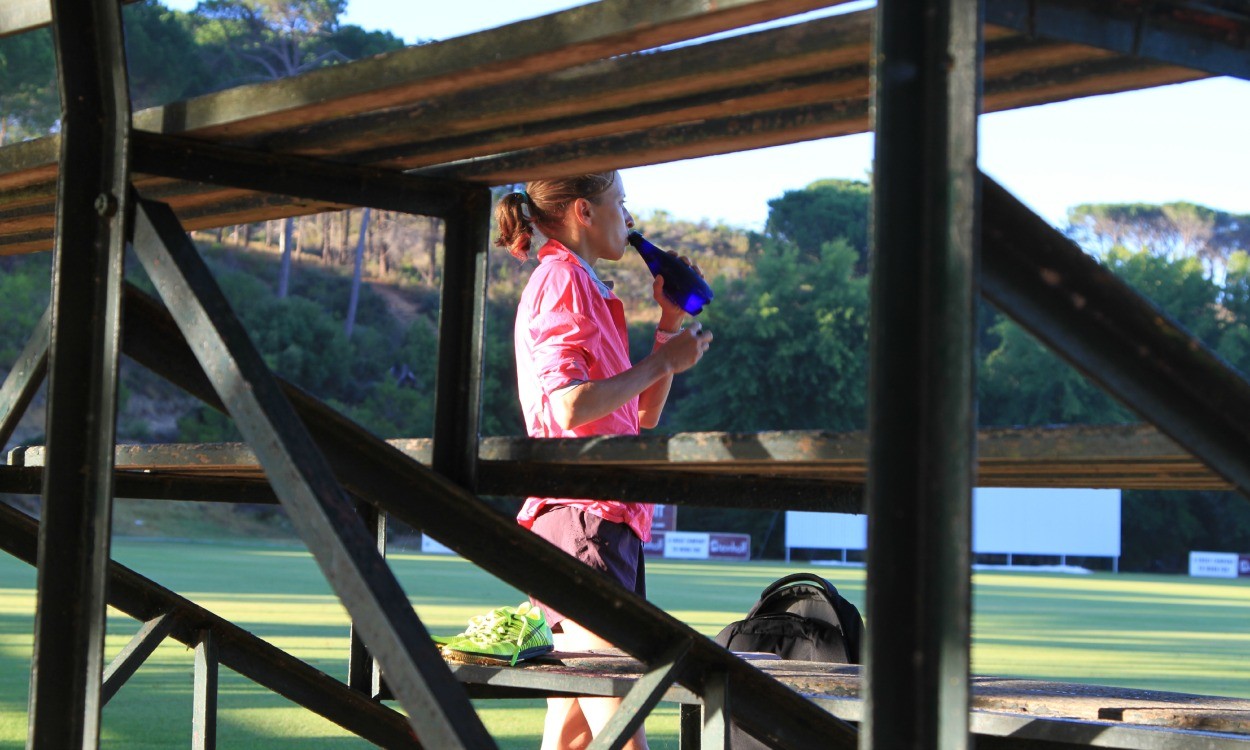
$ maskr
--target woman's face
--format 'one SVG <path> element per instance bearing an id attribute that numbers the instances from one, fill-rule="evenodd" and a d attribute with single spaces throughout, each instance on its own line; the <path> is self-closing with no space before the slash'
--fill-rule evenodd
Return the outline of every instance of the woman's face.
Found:
<path id="1" fill-rule="evenodd" d="M 611 187 L 591 203 L 591 213 L 593 220 L 587 225 L 587 235 L 594 257 L 612 261 L 620 260 L 626 250 L 628 232 L 634 225 L 633 217 L 625 206 L 625 198 L 622 180 L 618 173 Z"/>

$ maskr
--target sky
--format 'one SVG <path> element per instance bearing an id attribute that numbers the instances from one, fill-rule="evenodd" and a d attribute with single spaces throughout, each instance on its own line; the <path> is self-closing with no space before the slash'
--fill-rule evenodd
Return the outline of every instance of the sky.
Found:
<path id="1" fill-rule="evenodd" d="M 1085 203 L 1189 201 L 1229 212 L 1250 214 L 1250 81 L 1220 78 L 984 115 L 979 124 L 980 168 L 1054 225 L 1062 225 L 1069 207 Z M 871 167 L 873 140 L 870 133 L 631 169 L 622 172 L 630 209 L 637 215 L 663 209 L 679 219 L 716 221 L 743 228 L 762 229 L 770 200 L 824 178 L 866 179 Z M 462 0 L 452 3 L 430 0 L 349 0 L 342 22 L 390 32 L 408 42 L 446 39 L 583 4 L 580 0 Z M 166 6 L 191 10 L 195 0 L 165 0 Z"/>

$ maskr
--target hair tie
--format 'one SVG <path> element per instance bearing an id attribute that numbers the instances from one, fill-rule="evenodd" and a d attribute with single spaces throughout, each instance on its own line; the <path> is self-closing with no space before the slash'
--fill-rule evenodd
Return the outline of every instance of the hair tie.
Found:
<path id="1" fill-rule="evenodd" d="M 520 212 L 524 219 L 528 221 L 532 221 L 532 216 L 530 206 L 532 200 L 529 195 L 525 190 L 521 190 L 516 193 L 520 198 Z"/>

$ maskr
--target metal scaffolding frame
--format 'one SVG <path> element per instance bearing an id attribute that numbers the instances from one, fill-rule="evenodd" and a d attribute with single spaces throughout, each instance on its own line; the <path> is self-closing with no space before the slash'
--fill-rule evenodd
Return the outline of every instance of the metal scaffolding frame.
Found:
<path id="1" fill-rule="evenodd" d="M 40 522 L 0 504 L 0 549 L 39 567 L 29 747 L 95 747 L 101 708 L 165 638 L 195 648 L 193 747 L 215 747 L 217 665 L 225 665 L 383 747 L 493 747 L 461 684 L 439 655 L 383 557 L 387 515 L 422 529 L 483 569 L 570 614 L 645 665 L 601 744 L 618 746 L 669 691 L 682 688 L 697 696 L 703 710 L 682 710 L 683 741 L 728 748 L 731 722 L 774 747 L 965 748 L 974 734 L 987 747 L 1245 747 L 1246 736 L 1174 731 L 1145 732 L 969 715 L 970 501 L 977 455 L 972 337 L 977 290 L 1121 399 L 1229 485 L 1250 496 L 1250 383 L 976 170 L 976 118 L 979 111 L 1222 74 L 1247 76 L 1250 17 L 1235 0 L 881 0 L 875 10 L 639 57 L 627 53 L 830 5 L 829 0 L 679 0 L 659 9 L 644 0 L 614 0 L 467 37 L 455 54 L 426 50 L 345 66 L 283 85 L 308 97 L 288 112 L 247 95 L 232 110 L 211 97 L 130 116 L 118 3 L 88 0 L 8 0 L 0 8 L 0 35 L 52 24 L 65 114 L 60 137 L 0 150 L 0 248 L 22 253 L 54 245 L 53 301 L 0 390 L 0 437 L 7 439 L 44 378 L 49 388 L 47 444 L 38 459 L 0 468 L 0 489 L 41 489 Z M 732 504 L 753 504 L 741 477 L 709 464 L 634 472 L 568 465 L 554 476 L 522 446 L 489 460 L 479 436 L 489 184 L 542 173 L 625 166 L 864 130 L 871 109 L 877 135 L 869 425 L 865 480 L 760 472 L 746 485 L 787 489 L 802 508 L 867 509 L 871 519 L 864 709 L 856 716 L 797 694 L 629 591 L 592 585 L 582 565 L 487 508 L 475 493 L 545 483 L 544 490 L 698 503 L 708 492 L 728 490 Z M 447 250 L 440 309 L 435 437 L 424 461 L 366 432 L 266 368 L 187 235 L 185 228 L 304 213 L 348 204 L 440 216 Z M 283 505 L 353 620 L 348 682 L 329 677 L 108 558 L 112 497 L 204 498 L 223 492 Z M 249 445 L 230 449 L 259 468 L 206 476 L 174 471 L 139 477 L 114 457 L 117 363 L 121 352 L 234 419 Z M 599 107 L 551 122 L 549 111 L 506 123 L 481 91 L 535 76 L 550 103 L 570 95 L 551 71 L 589 65 L 577 87 Z M 133 639 L 106 668 L 103 647 L 106 602 L 140 621 Z M 415 143 L 404 129 L 412 90 L 425 86 L 446 105 Z M 129 241 L 156 287 L 158 300 L 122 283 L 122 250 Z M 627 79 L 669 92 L 628 107 L 612 93 Z M 512 38 L 562 40 L 544 55 L 499 40 Z M 1018 59 L 1068 56 L 1040 78 Z M 466 75 L 455 67 L 487 47 L 501 52 Z M 369 76 L 388 64 L 402 84 L 378 91 Z M 711 90 L 697 84 L 736 72 L 743 76 Z M 645 132 L 605 126 L 629 115 Z M 723 114 L 730 99 L 759 108 Z M 641 450 L 644 440 L 623 440 L 614 450 Z M 316 113 L 328 96 L 339 119 Z"/>

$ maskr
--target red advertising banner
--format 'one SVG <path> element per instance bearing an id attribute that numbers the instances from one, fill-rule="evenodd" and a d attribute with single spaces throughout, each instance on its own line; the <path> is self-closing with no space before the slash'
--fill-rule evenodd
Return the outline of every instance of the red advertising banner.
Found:
<path id="1" fill-rule="evenodd" d="M 711 533 L 708 547 L 709 559 L 732 560 L 739 560 L 746 561 L 750 560 L 750 534 Z"/>
<path id="2" fill-rule="evenodd" d="M 653 530 L 651 541 L 643 543 L 643 552 L 646 557 L 663 557 L 665 548 L 665 532 Z"/>
<path id="3" fill-rule="evenodd" d="M 659 504 L 654 506 L 654 514 L 652 522 L 652 531 L 672 531 L 677 529 L 677 506 Z"/>

